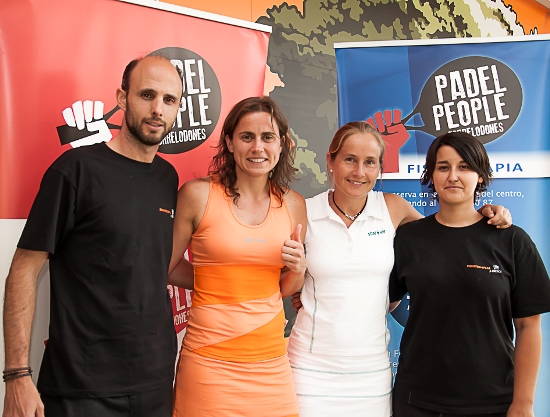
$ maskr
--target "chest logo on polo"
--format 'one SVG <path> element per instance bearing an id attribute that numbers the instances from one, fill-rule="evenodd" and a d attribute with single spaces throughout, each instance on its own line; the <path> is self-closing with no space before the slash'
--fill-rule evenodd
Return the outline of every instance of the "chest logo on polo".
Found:
<path id="1" fill-rule="evenodd" d="M 383 230 L 372 231 L 368 232 L 367 235 L 368 236 L 374 236 L 381 235 L 386 233 L 385 229 L 381 229 Z"/>
<path id="2" fill-rule="evenodd" d="M 244 241 L 250 243 L 266 243 L 267 241 L 267 239 L 263 238 L 245 237 L 244 236 Z"/>
<path id="3" fill-rule="evenodd" d="M 465 266 L 468 268 L 479 269 L 486 270 L 490 273 L 497 273 L 502 274 L 502 272 L 499 265 L 486 266 L 482 266 L 474 264 L 469 264 Z"/>

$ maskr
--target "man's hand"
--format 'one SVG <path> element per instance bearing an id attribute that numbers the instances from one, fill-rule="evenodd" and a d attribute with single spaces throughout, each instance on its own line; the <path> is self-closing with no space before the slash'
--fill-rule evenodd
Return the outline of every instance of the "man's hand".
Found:
<path id="1" fill-rule="evenodd" d="M 6 382 L 6 387 L 4 404 L 3 417 L 44 417 L 44 406 L 40 398 L 40 396 L 31 378 L 26 376 Z"/>
<path id="2" fill-rule="evenodd" d="M 369 118 L 366 122 L 377 129 L 382 136 L 386 144 L 386 148 L 384 156 L 384 167 L 383 172 L 388 173 L 399 172 L 399 150 L 410 137 L 410 135 L 401 120 L 401 111 L 396 109 L 397 110 L 387 110 L 383 112 L 378 112 L 374 114 L 374 117 Z"/>
<path id="3" fill-rule="evenodd" d="M 66 125 L 58 127 L 58 133 L 62 143 L 70 143 L 73 148 L 108 141 L 112 138 L 112 134 L 108 128 L 107 123 L 104 119 L 104 103 L 100 101 L 93 101 L 87 100 L 83 102 L 79 101 L 73 103 L 72 107 L 65 108 L 62 112 Z"/>

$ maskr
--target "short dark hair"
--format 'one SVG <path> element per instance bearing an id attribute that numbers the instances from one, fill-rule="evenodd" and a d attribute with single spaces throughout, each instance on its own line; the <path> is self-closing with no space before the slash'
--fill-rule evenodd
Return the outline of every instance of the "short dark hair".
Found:
<path id="1" fill-rule="evenodd" d="M 427 151 L 425 167 L 421 177 L 421 184 L 428 187 L 430 191 L 435 192 L 432 179 L 436 164 L 437 151 L 443 146 L 449 146 L 453 148 L 468 165 L 474 171 L 482 178 L 483 182 L 477 185 L 476 190 L 480 192 L 486 190 L 492 178 L 492 174 L 488 155 L 484 146 L 480 141 L 473 136 L 465 132 L 450 132 L 437 137 L 432 143 Z"/>
<path id="2" fill-rule="evenodd" d="M 127 95 L 130 88 L 130 78 L 133 71 L 139 62 L 145 58 L 155 56 L 153 57 L 158 57 L 167 60 L 169 63 L 170 61 L 168 58 L 160 54 L 151 53 L 153 54 L 148 55 L 144 57 L 134 59 L 127 64 L 123 73 L 121 84 L 121 88 Z M 182 82 L 183 84 L 183 74 L 180 68 L 174 66 Z"/>
<path id="3" fill-rule="evenodd" d="M 226 194 L 236 202 L 240 196 L 235 186 L 237 178 L 235 160 L 227 145 L 225 137 L 232 139 L 236 127 L 243 116 L 250 113 L 263 112 L 270 114 L 272 122 L 277 123 L 282 149 L 279 160 L 270 174 L 270 180 L 271 190 L 282 204 L 284 194 L 288 192 L 290 185 L 297 171 L 293 166 L 296 148 L 290 135 L 288 121 L 275 101 L 268 96 L 262 97 L 250 97 L 240 101 L 230 111 L 223 124 L 218 144 L 214 147 L 217 151 L 210 164 L 209 175 L 224 186 Z"/>

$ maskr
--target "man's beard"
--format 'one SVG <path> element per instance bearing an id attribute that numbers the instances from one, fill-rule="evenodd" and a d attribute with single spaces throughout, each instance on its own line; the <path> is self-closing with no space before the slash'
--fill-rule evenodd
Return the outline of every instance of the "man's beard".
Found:
<path id="1" fill-rule="evenodd" d="M 125 114 L 125 119 L 128 130 L 134 138 L 135 138 L 142 144 L 148 146 L 156 146 L 160 144 L 170 129 L 167 129 L 166 124 L 162 119 L 153 117 L 145 118 L 140 121 L 133 117 L 131 110 L 128 105 Z M 146 121 L 150 121 L 162 123 L 164 125 L 164 129 L 160 137 L 153 135 L 145 135 L 141 127 Z"/>

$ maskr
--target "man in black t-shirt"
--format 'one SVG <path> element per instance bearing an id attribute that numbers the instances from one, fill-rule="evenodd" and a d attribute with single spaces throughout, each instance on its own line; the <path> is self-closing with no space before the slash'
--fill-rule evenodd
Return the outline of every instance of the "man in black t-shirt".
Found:
<path id="1" fill-rule="evenodd" d="M 45 174 L 17 248 L 6 283 L 4 314 L 6 395 L 3 416 L 38 415 L 55 416 L 99 415 L 104 416 L 137 415 L 167 417 L 171 415 L 173 375 L 176 345 L 170 302 L 166 287 L 168 266 L 172 250 L 172 230 L 178 183 L 176 170 L 156 154 L 159 144 L 174 124 L 182 95 L 182 76 L 166 58 L 147 57 L 132 61 L 125 69 L 121 87 L 117 91 L 117 104 L 125 113 L 120 133 L 112 141 L 73 149 L 60 156 L 50 167 Z M 32 382 L 28 362 L 31 327 L 34 313 L 37 281 L 40 270 L 49 258 L 51 292 L 49 340 L 43 357 L 37 391 Z"/>

